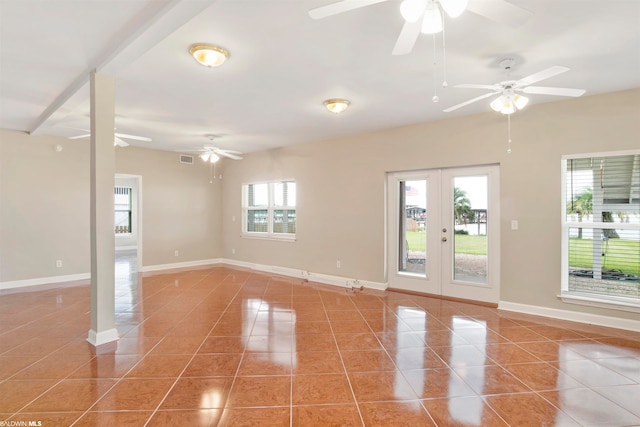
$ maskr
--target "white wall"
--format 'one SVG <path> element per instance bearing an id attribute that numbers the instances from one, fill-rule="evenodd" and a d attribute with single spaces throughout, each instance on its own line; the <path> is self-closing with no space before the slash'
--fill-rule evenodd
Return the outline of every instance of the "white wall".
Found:
<path id="1" fill-rule="evenodd" d="M 631 318 L 637 314 L 565 304 L 556 297 L 560 293 L 561 209 L 561 156 L 567 154 L 623 150 L 640 147 L 640 89 L 544 104 L 533 104 L 512 117 L 512 154 L 507 154 L 507 121 L 504 115 L 489 113 L 433 122 L 251 154 L 242 161 L 229 164 L 225 173 L 223 211 L 224 257 L 243 262 L 286 267 L 318 273 L 385 283 L 385 172 L 499 163 L 501 180 L 501 301 L 626 318 Z M 297 183 L 297 242 L 291 243 L 241 238 L 241 183 L 293 177 Z M 510 230 L 511 219 L 519 220 L 519 230 Z M 341 269 L 336 268 L 336 259 L 341 259 Z"/>
<path id="2" fill-rule="evenodd" d="M 0 129 L 0 288 L 8 283 L 17 285 L 37 279 L 88 275 L 90 268 L 89 226 L 89 145 L 87 141 L 48 136 L 31 136 L 26 133 Z M 221 254 L 220 181 L 209 184 L 209 168 L 201 162 L 190 165 L 180 164 L 178 153 L 132 147 L 116 148 L 116 173 L 142 176 L 143 236 L 143 267 L 167 264 L 196 262 L 218 258 Z M 53 150 L 56 145 L 62 145 L 62 152 Z M 62 267 L 56 268 L 56 260 L 62 260 Z M 174 256 L 175 249 L 179 251 L 179 256 Z"/>

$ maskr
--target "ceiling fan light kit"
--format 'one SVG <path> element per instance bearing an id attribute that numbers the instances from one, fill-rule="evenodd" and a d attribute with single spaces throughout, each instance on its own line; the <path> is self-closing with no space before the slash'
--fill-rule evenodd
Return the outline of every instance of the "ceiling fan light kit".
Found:
<path id="1" fill-rule="evenodd" d="M 403 0 L 400 6 L 400 11 L 403 18 L 406 22 L 411 24 L 423 19 L 421 28 L 421 32 L 425 34 L 435 34 L 443 31 L 442 15 L 440 5 L 450 18 L 455 18 L 461 15 L 467 7 L 467 0 Z"/>
<path id="2" fill-rule="evenodd" d="M 221 47 L 213 45 L 199 43 L 191 46 L 189 50 L 190 53 L 198 63 L 204 66 L 211 67 L 216 67 L 221 65 L 230 57 L 229 51 Z"/>
<path id="3" fill-rule="evenodd" d="M 329 111 L 335 114 L 338 114 L 346 110 L 351 102 L 345 99 L 335 98 L 333 99 L 324 100 L 323 104 Z"/>
<path id="4" fill-rule="evenodd" d="M 215 163 L 220 160 L 219 156 L 212 152 L 206 152 L 199 156 L 205 162 Z"/>

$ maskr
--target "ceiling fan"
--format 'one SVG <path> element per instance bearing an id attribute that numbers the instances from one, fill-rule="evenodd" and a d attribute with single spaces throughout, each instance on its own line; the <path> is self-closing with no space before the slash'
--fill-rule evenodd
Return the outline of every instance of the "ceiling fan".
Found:
<path id="1" fill-rule="evenodd" d="M 489 104 L 494 111 L 509 115 L 524 107 L 528 102 L 528 98 L 519 94 L 520 93 L 574 97 L 579 97 L 585 93 L 584 89 L 563 88 L 553 87 L 531 86 L 533 84 L 560 74 L 569 71 L 569 68 L 562 66 L 553 66 L 546 69 L 523 78 L 516 80 L 506 80 L 492 85 L 474 84 L 461 84 L 453 86 L 459 88 L 483 89 L 491 91 L 484 94 L 443 110 L 445 112 L 450 112 L 484 99 L 497 95 L 500 95 Z M 499 63 L 505 70 L 508 77 L 515 63 L 514 59 L 504 59 Z"/>
<path id="2" fill-rule="evenodd" d="M 404 55 L 411 52 L 420 33 L 434 34 L 442 31 L 442 10 L 453 19 L 467 10 L 494 21 L 514 26 L 518 26 L 525 22 L 530 16 L 530 12 L 504 0 L 403 0 L 400 6 L 400 11 L 405 22 L 392 52 L 393 55 Z M 389 0 L 343 0 L 309 10 L 310 18 L 319 19 L 383 2 Z"/>
<path id="3" fill-rule="evenodd" d="M 118 133 L 114 133 L 114 146 L 125 147 L 129 146 L 130 144 L 123 140 L 128 139 L 139 141 L 150 142 L 153 140 L 151 138 L 133 135 L 127 134 Z M 92 135 L 89 133 L 81 135 L 67 138 L 70 139 L 82 139 L 90 137 Z M 89 132 L 88 130 L 84 132 Z"/>
<path id="4" fill-rule="evenodd" d="M 197 151 L 203 152 L 200 156 L 201 159 L 206 162 L 215 163 L 219 160 L 221 156 L 229 158 L 235 160 L 242 160 L 241 152 L 232 150 L 226 150 L 211 146 L 206 146 L 202 149 Z"/>

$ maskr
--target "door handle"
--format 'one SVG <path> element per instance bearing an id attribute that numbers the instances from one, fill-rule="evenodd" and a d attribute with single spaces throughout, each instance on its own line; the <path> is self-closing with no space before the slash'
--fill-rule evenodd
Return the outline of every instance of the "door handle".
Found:
<path id="1" fill-rule="evenodd" d="M 447 237 L 442 237 L 441 241 L 444 242 L 448 241 L 447 240 Z"/>

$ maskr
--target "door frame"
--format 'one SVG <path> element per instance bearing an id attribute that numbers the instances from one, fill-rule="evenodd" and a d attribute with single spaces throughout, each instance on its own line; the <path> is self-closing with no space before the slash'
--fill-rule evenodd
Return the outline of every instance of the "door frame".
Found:
<path id="1" fill-rule="evenodd" d="M 423 294 L 495 304 L 499 303 L 500 295 L 500 177 L 498 163 L 488 165 L 466 166 L 390 172 L 386 173 L 385 188 L 386 199 L 385 206 L 385 269 L 388 288 Z M 453 251 L 450 246 L 454 239 L 454 228 L 452 212 L 453 184 L 445 185 L 445 181 L 456 176 L 477 176 L 486 174 L 487 178 L 488 217 L 487 230 L 491 230 L 488 236 L 487 247 L 489 256 L 488 260 L 487 285 L 453 280 Z M 400 199 L 397 188 L 400 181 L 424 178 L 437 178 L 437 182 L 427 192 L 427 221 L 425 225 L 427 232 L 427 264 L 431 253 L 431 272 L 425 264 L 427 278 L 420 282 L 422 276 L 409 273 L 399 273 L 398 266 L 399 235 L 398 210 Z M 444 199 L 451 200 L 451 206 L 444 207 Z M 444 226 L 446 217 L 450 218 L 451 225 Z M 448 242 L 441 242 L 442 237 L 447 237 Z M 444 227 L 448 230 L 445 234 L 441 233 Z M 435 263 L 439 263 L 440 268 L 435 268 Z"/>
<path id="2" fill-rule="evenodd" d="M 142 191 L 143 191 L 142 182 L 142 175 L 137 175 L 116 173 L 114 178 L 132 179 L 136 181 L 136 194 L 137 192 L 136 202 L 132 206 L 136 211 L 134 226 L 137 227 L 136 249 L 137 267 L 137 272 L 141 271 L 143 255 L 143 220 L 142 222 L 143 214 Z"/>

